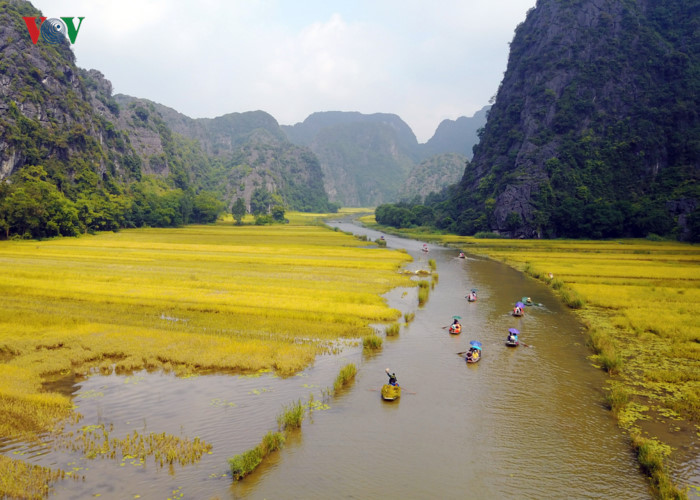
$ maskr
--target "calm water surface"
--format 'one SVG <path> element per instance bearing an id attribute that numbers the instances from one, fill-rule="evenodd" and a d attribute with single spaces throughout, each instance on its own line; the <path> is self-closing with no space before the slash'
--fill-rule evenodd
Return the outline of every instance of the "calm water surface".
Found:
<path id="1" fill-rule="evenodd" d="M 165 432 L 184 437 L 199 437 L 215 446 L 197 465 L 160 467 L 151 459 L 140 465 L 131 460 L 86 459 L 77 454 L 48 451 L 19 442 L 0 441 L 0 453 L 41 465 L 75 471 L 86 480 L 56 482 L 51 499 L 193 498 L 312 499 L 343 498 L 467 498 L 494 499 L 591 498 L 642 499 L 651 497 L 624 436 L 609 413 L 601 405 L 604 375 L 589 364 L 579 325 L 544 286 L 499 263 L 476 258 L 458 259 L 456 251 L 431 246 L 428 254 L 421 253 L 421 243 L 387 236 L 388 247 L 405 248 L 416 258 L 409 269 L 428 269 L 427 258 L 436 259 L 440 279 L 425 306 L 418 310 L 415 289 L 391 291 L 387 299 L 403 311 L 416 311 L 415 320 L 374 355 L 364 355 L 358 347 L 346 346 L 340 355 L 320 357 L 312 368 L 286 380 L 267 374 L 257 377 L 214 375 L 180 379 L 164 374 L 137 373 L 130 376 L 96 376 L 66 386 L 84 418 L 79 425 L 113 424 L 112 437 L 123 437 L 129 433 Z M 265 432 L 276 429 L 276 418 L 284 405 L 313 395 L 318 401 L 324 388 L 331 386 L 340 368 L 351 361 L 360 369 L 353 386 L 328 402 L 331 408 L 314 412 L 282 450 L 241 483 L 231 484 L 226 459 L 257 445 Z M 388 367 L 397 374 L 404 395 L 394 403 L 383 402 L 378 391 L 387 378 L 383 370 Z M 482 341 L 484 357 L 477 365 L 467 365 L 457 353 L 466 350 L 470 340 Z M 514 302 L 526 295 L 543 306 L 528 307 L 523 319 L 510 316 Z M 521 330 L 521 341 L 531 347 L 506 348 L 504 341 L 510 327 Z M 451 323 L 453 315 L 461 316 L 464 327 L 461 335 L 450 335 L 442 327 Z M 377 237 L 379 233 L 338 222 L 342 229 Z M 473 286 L 479 290 L 478 302 L 468 303 L 464 297 Z"/>

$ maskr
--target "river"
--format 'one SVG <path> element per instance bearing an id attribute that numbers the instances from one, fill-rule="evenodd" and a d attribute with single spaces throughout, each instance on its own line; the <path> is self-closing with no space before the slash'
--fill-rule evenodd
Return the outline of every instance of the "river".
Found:
<path id="1" fill-rule="evenodd" d="M 73 470 L 85 480 L 57 482 L 50 497 L 59 499 L 102 498 L 220 498 L 282 499 L 373 498 L 470 498 L 489 499 L 596 498 L 637 499 L 651 497 L 623 431 L 602 404 L 605 375 L 591 365 L 579 323 L 544 285 L 502 264 L 472 256 L 460 260 L 455 250 L 429 245 L 429 253 L 421 252 L 422 242 L 385 235 L 389 248 L 404 248 L 415 258 L 409 269 L 428 269 L 427 258 L 436 260 L 439 280 L 424 307 L 418 309 L 415 289 L 392 291 L 387 298 L 393 306 L 415 314 L 415 319 L 376 354 L 363 353 L 360 347 L 347 347 L 338 355 L 321 356 L 314 366 L 292 378 L 211 375 L 181 380 L 162 373 L 139 372 L 130 377 L 98 375 L 66 384 L 65 391 L 74 397 L 84 425 L 100 423 L 114 425 L 113 434 L 164 432 L 190 437 L 198 436 L 215 446 L 197 465 L 167 467 L 108 459 L 90 460 L 17 442 L 0 441 L 0 452 L 42 465 Z M 231 483 L 225 459 L 255 446 L 266 431 L 276 429 L 275 418 L 283 405 L 312 394 L 319 399 L 344 364 L 352 362 L 359 366 L 355 383 L 328 401 L 329 408 L 312 414 L 288 443 L 241 483 Z M 382 402 L 379 389 L 387 379 L 385 368 L 395 371 L 404 393 L 396 402 Z M 469 366 L 457 352 L 465 351 L 471 339 L 483 342 L 483 359 Z M 510 316 L 515 301 L 529 295 L 538 306 L 527 307 L 523 318 Z M 519 328 L 524 345 L 510 349 L 503 344 L 509 327 Z M 380 233 L 339 221 L 339 228 L 377 238 Z M 444 329 L 457 314 L 465 327 L 460 335 L 451 335 Z M 464 297 L 472 287 L 478 289 L 478 300 L 470 304 Z"/>

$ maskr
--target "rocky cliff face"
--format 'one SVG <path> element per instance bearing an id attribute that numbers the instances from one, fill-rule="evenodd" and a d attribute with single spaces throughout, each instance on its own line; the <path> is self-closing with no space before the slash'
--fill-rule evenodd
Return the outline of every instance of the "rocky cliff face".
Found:
<path id="1" fill-rule="evenodd" d="M 413 200 L 417 198 L 423 200 L 428 194 L 440 192 L 449 185 L 456 184 L 461 178 L 468 163 L 468 158 L 464 155 L 453 153 L 447 153 L 445 154 L 433 156 L 414 167 L 403 184 L 399 192 L 398 196 L 400 200 Z"/>
<path id="2" fill-rule="evenodd" d="M 625 234 L 643 236 L 648 232 L 669 232 L 680 219 L 664 207 L 667 199 L 698 199 L 697 179 L 700 166 L 700 144 L 694 138 L 700 137 L 700 85 L 699 81 L 700 33 L 697 29 L 697 2 L 684 0 L 663 4 L 650 0 L 631 2 L 619 0 L 540 0 L 517 30 L 511 48 L 508 66 L 472 163 L 461 181 L 459 194 L 451 201 L 460 211 L 451 215 L 458 218 L 467 207 L 481 207 L 485 216 L 479 223 L 473 215 L 462 230 L 472 227 L 525 237 L 574 235 L 595 237 Z M 697 203 L 673 204 L 697 211 Z"/>
<path id="3" fill-rule="evenodd" d="M 123 180 L 131 179 L 131 172 L 124 165 L 123 157 L 132 153 L 129 145 L 122 140 L 100 111 L 91 106 L 91 89 L 83 79 L 83 73 L 75 66 L 73 54 L 67 41 L 53 45 L 39 42 L 33 45 L 22 17 L 41 16 L 28 2 L 13 1 L 0 4 L 0 180 L 7 178 L 26 164 L 42 164 L 51 159 L 48 169 L 53 175 L 73 179 L 77 173 L 75 167 L 65 163 L 69 158 L 84 161 L 103 179 L 108 176 Z M 99 103 L 105 110 L 107 105 Z"/>
<path id="4" fill-rule="evenodd" d="M 243 198 L 249 207 L 252 193 L 261 186 L 271 193 L 279 194 L 288 207 L 297 210 L 324 211 L 329 208 L 323 185 L 323 174 L 317 159 L 308 148 L 296 146 L 289 142 L 275 119 L 267 113 L 260 111 L 229 114 L 214 118 L 193 119 L 161 104 L 119 94 L 115 99 L 130 118 L 120 120 L 119 127 L 128 128 L 136 150 L 143 156 L 149 159 L 149 167 L 163 163 L 159 159 L 166 152 L 161 135 L 162 130 L 171 131 L 173 135 L 188 143 L 187 147 L 195 159 L 190 164 L 201 165 L 193 174 L 201 184 L 220 193 L 230 209 L 237 198 Z"/>

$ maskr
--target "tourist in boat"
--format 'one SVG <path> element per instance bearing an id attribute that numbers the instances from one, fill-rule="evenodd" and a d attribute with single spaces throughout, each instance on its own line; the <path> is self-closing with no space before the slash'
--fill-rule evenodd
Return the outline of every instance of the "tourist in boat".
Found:
<path id="1" fill-rule="evenodd" d="M 389 385 L 396 386 L 398 386 L 397 378 L 395 374 L 396 373 L 390 373 L 389 367 L 388 369 L 387 367 L 386 372 L 389 377 Z"/>

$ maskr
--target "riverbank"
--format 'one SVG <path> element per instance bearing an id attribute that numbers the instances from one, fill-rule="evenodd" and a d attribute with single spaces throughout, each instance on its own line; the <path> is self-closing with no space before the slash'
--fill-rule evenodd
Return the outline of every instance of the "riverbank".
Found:
<path id="1" fill-rule="evenodd" d="M 631 443 L 638 453 L 640 464 L 650 477 L 657 495 L 662 498 L 680 498 L 684 494 L 671 485 L 662 463 L 697 463 L 700 410 L 700 330 L 695 319 L 700 312 L 700 250 L 697 246 L 672 242 L 655 242 L 644 240 L 597 241 L 480 239 L 418 231 L 400 231 L 378 226 L 370 215 L 361 219 L 364 224 L 379 230 L 460 248 L 467 252 L 499 260 L 551 286 L 565 303 L 574 309 L 587 327 L 588 343 L 593 351 L 590 361 L 609 373 L 606 404 L 616 416 L 620 425 L 629 433 Z M 686 489 L 684 479 L 671 471 L 671 477 L 687 491 L 697 495 L 697 469 Z"/>

